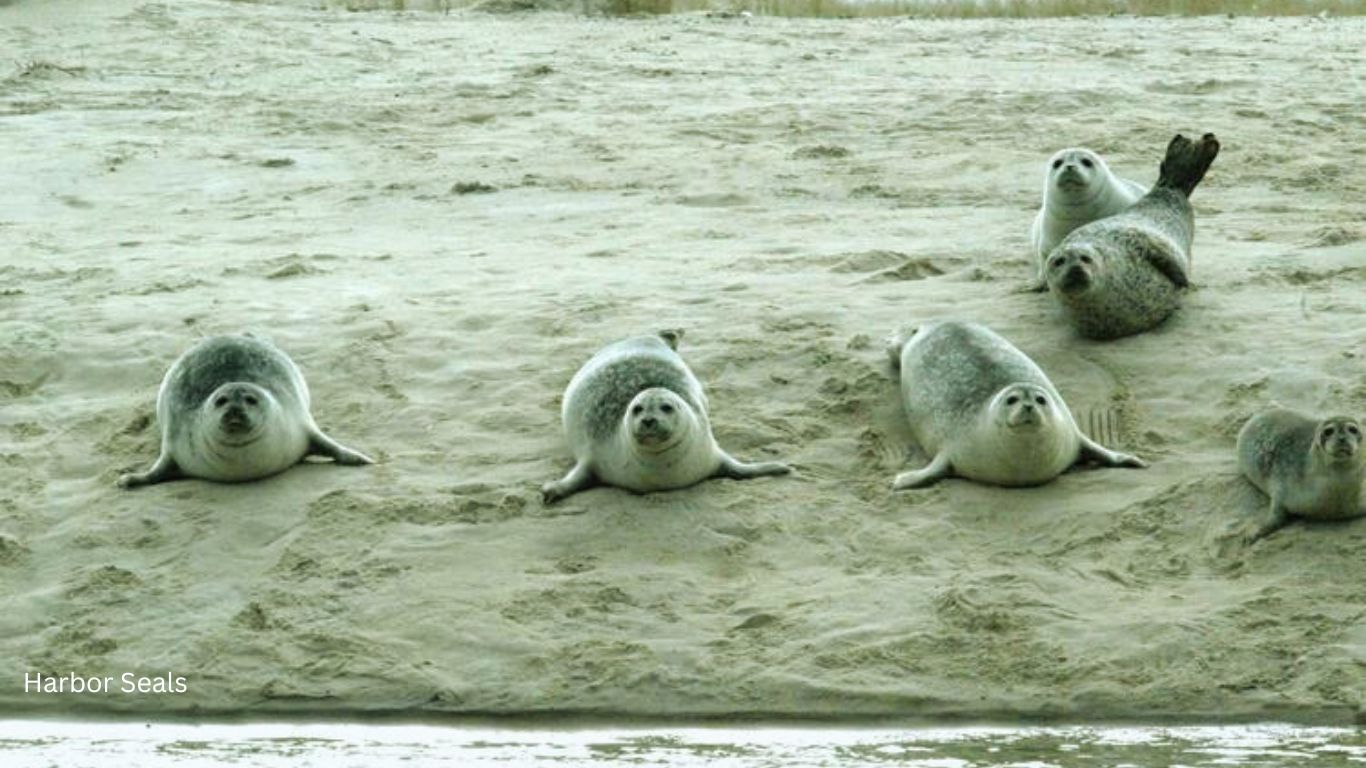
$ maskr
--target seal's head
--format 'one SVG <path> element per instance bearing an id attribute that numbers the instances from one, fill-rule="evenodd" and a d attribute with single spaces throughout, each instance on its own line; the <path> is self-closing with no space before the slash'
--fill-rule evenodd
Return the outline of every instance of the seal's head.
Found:
<path id="1" fill-rule="evenodd" d="M 1098 275 L 1101 264 L 1101 256 L 1093 246 L 1085 243 L 1070 243 L 1065 241 L 1049 255 L 1046 275 L 1049 286 L 1058 292 L 1069 295 L 1082 293 L 1091 287 Z"/>
<path id="2" fill-rule="evenodd" d="M 1012 431 L 1028 431 L 1044 429 L 1058 420 L 1059 414 L 1053 397 L 1043 388 L 1034 384 L 1018 383 L 1004 387 L 995 395 L 989 409 L 996 423 Z"/>
<path id="3" fill-rule="evenodd" d="M 216 428 L 215 441 L 228 446 L 243 446 L 258 439 L 266 427 L 271 410 L 276 402 L 268 390 L 251 383 L 235 382 L 219 386 L 206 400 L 203 407 L 207 415 Z"/>
<path id="4" fill-rule="evenodd" d="M 676 393 L 666 388 L 651 388 L 638 393 L 628 407 L 626 416 L 630 437 L 639 449 L 649 452 L 663 452 L 677 445 L 687 435 L 689 423 L 687 416 L 690 406 Z"/>
<path id="5" fill-rule="evenodd" d="M 1357 459 L 1360 449 L 1362 436 L 1360 424 L 1354 419 L 1347 417 L 1333 417 L 1324 420 L 1318 424 L 1315 437 L 1315 445 L 1332 463 L 1351 463 Z"/>
<path id="6" fill-rule="evenodd" d="M 1049 159 L 1046 180 L 1047 191 L 1054 202 L 1078 204 L 1086 203 L 1097 194 L 1101 185 L 1096 183 L 1108 176 L 1108 168 L 1096 153 L 1084 148 L 1068 148 L 1057 152 Z"/>

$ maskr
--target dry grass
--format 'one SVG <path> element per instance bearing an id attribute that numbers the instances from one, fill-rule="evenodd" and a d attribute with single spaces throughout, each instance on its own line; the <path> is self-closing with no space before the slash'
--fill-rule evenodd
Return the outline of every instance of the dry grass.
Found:
<path id="1" fill-rule="evenodd" d="M 1273 16 L 1310 15 L 1366 15 L 1366 0 L 672 0 L 668 11 L 748 11 L 758 15 L 828 17 L 902 16 L 924 18 L 1031 18 L 1126 14 L 1142 16 L 1173 15 L 1193 16 L 1223 14 Z M 639 13 L 655 13 L 662 0 L 606 0 L 615 5 L 640 3 Z"/>
<path id="2" fill-rule="evenodd" d="M 893 16 L 923 18 L 1033 18 L 1128 14 L 1142 16 L 1176 15 L 1185 16 L 1224 14 L 1266 16 L 1327 15 L 1366 15 L 1366 0 L 283 0 L 289 4 L 310 4 L 320 8 L 349 10 L 442 11 L 471 7 L 497 11 L 555 10 L 594 15 L 626 16 L 694 12 L 736 13 L 749 12 L 758 15 L 797 17 L 878 17 Z"/>

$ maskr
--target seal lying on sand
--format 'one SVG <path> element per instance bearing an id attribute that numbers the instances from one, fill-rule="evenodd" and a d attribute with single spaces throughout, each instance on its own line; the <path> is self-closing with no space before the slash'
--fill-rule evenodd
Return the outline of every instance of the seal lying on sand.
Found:
<path id="1" fill-rule="evenodd" d="M 1188 199 L 1219 151 L 1219 143 L 1211 133 L 1195 143 L 1178 134 L 1170 141 L 1155 188 L 1123 212 L 1082 226 L 1071 232 L 1049 255 L 1046 267 L 1047 284 L 1069 320 L 1082 336 L 1097 339 L 1112 339 L 1144 331 L 1164 321 L 1178 307 L 1180 291 L 1188 285 L 1191 264 L 1190 251 L 1195 223 Z"/>
<path id="2" fill-rule="evenodd" d="M 1031 237 L 1037 260 L 1038 277 L 1033 289 L 1040 291 L 1047 290 L 1046 271 L 1047 256 L 1073 230 L 1088 223 L 1117 214 L 1130 207 L 1148 191 L 1145 186 L 1115 175 L 1097 153 L 1085 148 L 1069 148 L 1058 151 L 1050 158 L 1046 169 L 1042 205 L 1033 222 Z"/>
<path id="3" fill-rule="evenodd" d="M 895 337 L 888 349 L 893 365 L 900 370 L 902 397 L 914 437 L 923 450 L 934 456 L 929 466 L 897 475 L 893 489 L 920 488 L 950 475 L 986 483 L 1005 486 L 1028 486 L 1046 483 L 1080 461 L 1090 460 L 1109 466 L 1143 467 L 1147 464 L 1136 457 L 1106 449 L 1081 433 L 1068 407 L 1045 374 L 1029 357 L 987 327 L 968 322 L 940 321 L 921 326 L 912 335 Z"/>
<path id="4" fill-rule="evenodd" d="M 708 422 L 707 401 L 702 386 L 675 350 L 680 332 L 665 332 L 658 335 L 632 338 L 609 345 L 592 357 L 573 377 L 563 397 L 562 416 L 566 436 L 577 463 L 563 479 L 543 485 L 543 500 L 549 504 L 600 482 L 638 492 L 682 488 L 716 476 L 744 479 L 789 473 L 790 466 L 776 462 L 748 464 L 735 460 L 717 445 Z"/>
<path id="5" fill-rule="evenodd" d="M 1237 447 L 1240 469 L 1253 485 L 1271 498 L 1266 516 L 1238 532 L 1249 543 L 1265 536 L 1286 525 L 1292 516 L 1314 520 L 1342 520 L 1366 514 L 1363 504 L 1363 483 L 1366 479 L 1366 454 L 1361 449 L 1362 433 L 1359 421 L 1345 416 L 1318 420 L 1287 409 L 1276 409 L 1253 416 L 1245 425 L 1238 436 Z"/>
<path id="6" fill-rule="evenodd" d="M 246 334 L 206 338 L 183 354 L 167 372 L 158 395 L 157 416 L 162 436 L 161 455 L 148 471 L 120 476 L 118 484 L 125 489 L 189 476 L 221 482 L 248 481 L 276 474 L 300 462 L 308 454 L 327 456 L 344 465 L 372 464 L 373 460 L 334 441 L 320 430 L 309 413 L 310 396 L 303 376 L 291 359 L 271 343 Z"/>

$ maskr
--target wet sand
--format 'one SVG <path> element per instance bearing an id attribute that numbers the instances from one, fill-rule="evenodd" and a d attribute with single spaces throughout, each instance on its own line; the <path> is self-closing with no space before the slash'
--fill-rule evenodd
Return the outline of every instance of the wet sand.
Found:
<path id="1" fill-rule="evenodd" d="M 1349 723 L 1366 709 L 1366 598 L 1358 574 L 1366 523 L 1291 528 L 1247 549 L 1218 547 L 1217 533 L 1265 503 L 1236 473 L 1232 443 L 1243 420 L 1273 402 L 1313 412 L 1366 413 L 1363 86 L 1365 20 L 1218 18 L 944 22 L 339 13 L 201 0 L 109 3 L 98 10 L 23 1 L 0 8 L 0 174 L 9 190 L 0 217 L 0 661 L 0 707 L 7 711 L 577 713 L 683 716 L 917 716 L 1238 719 L 1273 715 L 1301 722 Z M 950 314 L 987 323 L 1039 361 L 1083 420 L 1107 414 L 1117 446 L 1151 459 L 1151 469 L 1077 471 L 1039 489 L 1005 491 L 952 480 L 921 492 L 890 492 L 893 474 L 927 460 L 912 444 L 881 343 L 897 326 Z M 1064 327 L 1048 296 L 1017 292 L 1032 274 L 1027 241 L 1047 155 L 1064 145 L 1093 147 L 1122 175 L 1150 184 L 1173 132 L 1217 132 L 1225 149 L 1195 195 L 1194 285 L 1175 318 L 1153 332 L 1108 344 L 1082 341 Z M 739 458 L 791 460 L 796 477 L 714 482 L 645 498 L 602 488 L 544 508 L 537 488 L 572 466 L 559 428 L 558 399 L 574 370 L 605 342 L 662 327 L 686 328 L 682 352 L 708 388 L 717 439 Z M 309 465 L 249 486 L 178 482 L 125 493 L 113 481 L 156 458 L 155 393 L 165 368 L 198 337 L 245 329 L 269 335 L 308 375 L 318 422 L 339 440 L 382 459 L 370 469 Z M 186 676 L 186 694 L 25 695 L 22 674 Z"/>

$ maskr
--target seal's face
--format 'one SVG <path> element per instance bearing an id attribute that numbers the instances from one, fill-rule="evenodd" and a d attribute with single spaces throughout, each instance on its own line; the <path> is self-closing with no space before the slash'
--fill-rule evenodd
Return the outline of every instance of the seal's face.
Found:
<path id="1" fill-rule="evenodd" d="M 1100 256 L 1091 246 L 1082 244 L 1065 244 L 1053 251 L 1049 258 L 1047 269 L 1047 281 L 1054 290 L 1064 294 L 1079 294 L 1090 288 L 1098 275 L 1100 266 Z"/>
<path id="2" fill-rule="evenodd" d="M 1343 417 L 1336 417 L 1325 420 L 1319 424 L 1316 436 L 1316 444 L 1330 460 L 1337 462 L 1349 462 L 1355 459 L 1359 451 L 1362 437 L 1360 424 L 1354 419 Z"/>
<path id="3" fill-rule="evenodd" d="M 268 391 L 254 384 L 237 382 L 222 385 L 211 394 L 204 407 L 217 427 L 216 434 L 217 441 L 223 444 L 236 447 L 248 444 L 259 438 L 266 424 L 268 412 L 274 401 Z"/>
<path id="4" fill-rule="evenodd" d="M 1094 181 L 1105 173 L 1104 162 L 1093 152 L 1078 147 L 1059 151 L 1050 158 L 1048 169 L 1048 178 L 1050 187 L 1062 193 L 1065 200 L 1070 202 L 1073 197 L 1078 198 L 1077 202 L 1083 202 L 1094 195 L 1090 191 Z"/>
<path id="5" fill-rule="evenodd" d="M 996 417 L 998 421 L 1012 431 L 1039 430 L 1052 423 L 1057 417 L 1056 407 L 1050 394 L 1038 385 L 1020 383 L 1007 386 L 1000 391 L 993 400 L 991 411 Z"/>
<path id="6" fill-rule="evenodd" d="M 630 434 L 637 446 L 649 452 L 661 452 L 678 444 L 686 433 L 684 415 L 688 406 L 677 394 L 667 389 L 653 388 L 641 392 L 632 400 L 627 412 Z"/>

